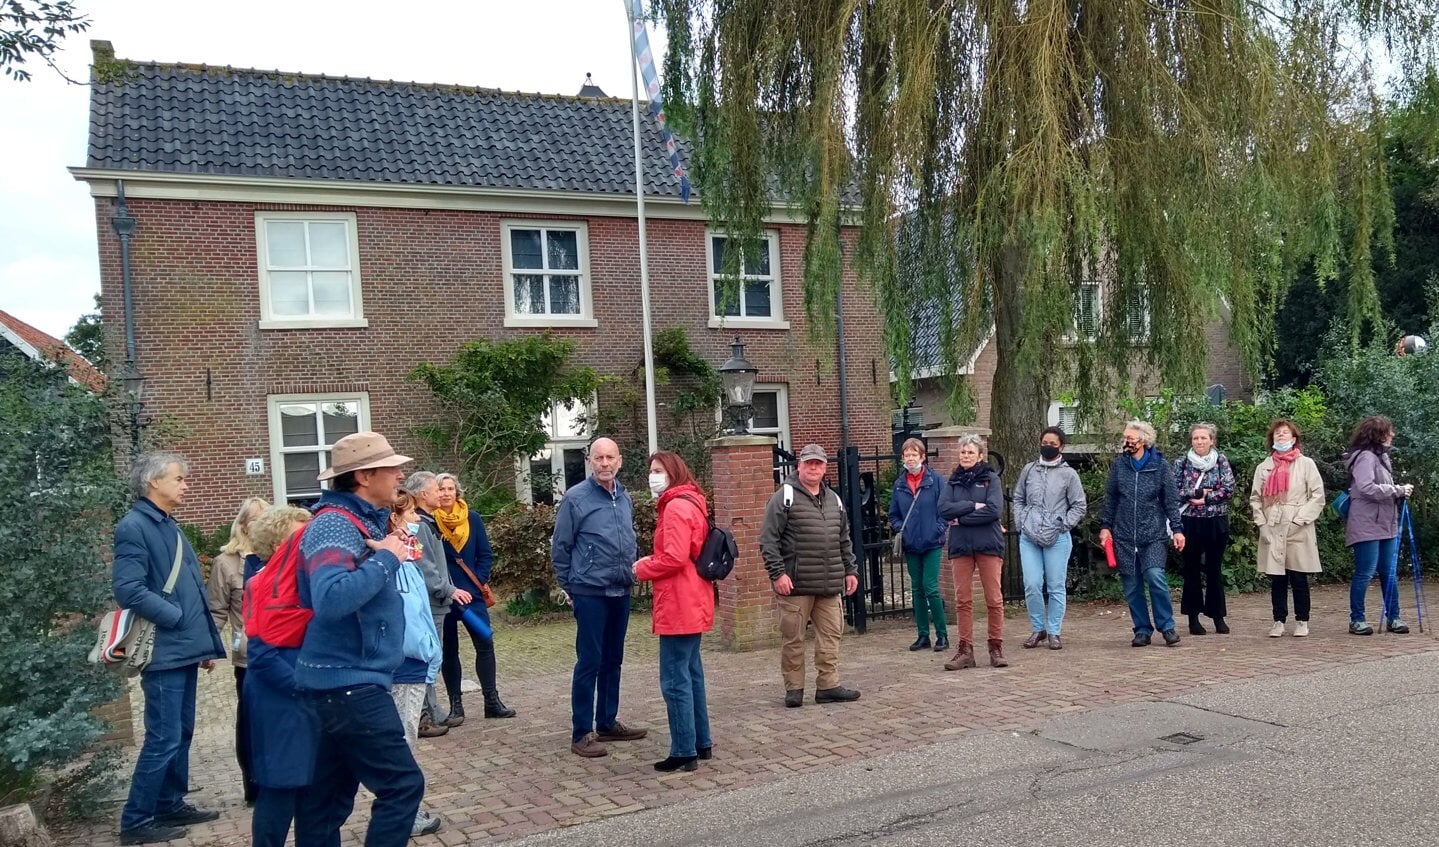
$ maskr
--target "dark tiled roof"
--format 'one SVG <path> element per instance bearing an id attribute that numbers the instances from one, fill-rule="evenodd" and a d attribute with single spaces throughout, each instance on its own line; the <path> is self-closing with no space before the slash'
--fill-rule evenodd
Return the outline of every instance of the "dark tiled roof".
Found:
<path id="1" fill-rule="evenodd" d="M 472 87 L 316 76 L 270 71 L 109 60 L 92 87 L 88 167 L 133 171 L 584 192 L 633 196 L 634 189 L 632 121 L 630 100 L 515 93 Z M 647 195 L 679 197 L 679 190 L 653 121 L 641 112 Z"/>
<path id="2" fill-rule="evenodd" d="M 0 339 L 15 341 L 15 346 L 27 355 L 38 360 L 42 359 L 65 367 L 70 378 L 93 393 L 101 393 L 105 389 L 106 377 L 87 360 L 62 341 L 4 311 L 0 311 Z"/>

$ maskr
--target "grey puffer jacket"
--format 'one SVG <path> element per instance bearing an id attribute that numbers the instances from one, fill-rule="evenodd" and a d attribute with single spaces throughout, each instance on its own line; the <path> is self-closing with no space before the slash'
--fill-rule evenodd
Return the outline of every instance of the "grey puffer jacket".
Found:
<path id="1" fill-rule="evenodd" d="M 795 476 L 785 480 L 792 492 L 792 502 L 787 509 L 784 504 L 786 487 L 782 485 L 771 498 L 767 506 L 760 538 L 761 553 L 771 582 L 786 574 L 792 579 L 794 595 L 832 596 L 843 594 L 846 575 L 857 575 L 848 516 L 837 495 L 828 485 L 822 484 L 818 496 L 810 494 Z"/>
<path id="2" fill-rule="evenodd" d="M 1117 544 L 1140 546 L 1167 540 L 1169 532 L 1182 532 L 1179 498 L 1170 464 L 1158 450 L 1150 448 L 1148 462 L 1136 472 L 1128 455 L 1120 453 L 1112 462 L 1106 485 L 1106 496 L 1100 523 L 1101 529 L 1109 529 Z"/>
<path id="3" fill-rule="evenodd" d="M 1387 452 L 1381 454 L 1365 449 L 1346 454 L 1345 461 L 1349 469 L 1351 482 L 1349 492 L 1351 500 L 1346 525 L 1346 547 L 1367 541 L 1392 539 L 1398 534 L 1398 504 L 1402 491 L 1394 482 L 1391 459 Z"/>
<path id="4" fill-rule="evenodd" d="M 1013 492 L 1012 506 L 1017 526 L 1021 533 L 1037 546 L 1044 548 L 1052 547 L 1062 534 L 1070 532 L 1084 517 L 1087 507 L 1087 500 L 1080 477 L 1073 468 L 1062 462 L 1055 467 L 1036 461 L 1029 464 L 1021 471 Z"/>

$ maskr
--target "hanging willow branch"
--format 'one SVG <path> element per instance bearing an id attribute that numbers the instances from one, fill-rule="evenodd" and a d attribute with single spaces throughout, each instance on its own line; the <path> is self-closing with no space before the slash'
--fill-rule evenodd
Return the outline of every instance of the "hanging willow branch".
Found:
<path id="1" fill-rule="evenodd" d="M 852 259 L 876 295 L 903 396 L 913 369 L 909 338 L 918 303 L 955 307 L 956 321 L 943 320 L 946 363 L 952 373 L 994 326 L 999 356 L 993 426 L 1036 426 L 1053 390 L 1074 389 L 1090 409 L 1134 359 L 1133 303 L 1148 311 L 1144 363 L 1181 391 L 1200 386 L 1205 362 L 1204 327 L 1227 300 L 1234 343 L 1257 373 L 1270 353 L 1274 312 L 1296 268 L 1312 262 L 1322 278 L 1348 275 L 1356 319 L 1377 314 L 1371 263 L 1392 219 L 1380 152 L 1383 128 L 1364 47 L 1383 39 L 1401 67 L 1415 74 L 1433 59 L 1437 0 L 1190 0 L 661 0 L 657 15 L 667 26 L 666 103 L 695 146 L 695 174 L 707 213 L 738 239 L 756 238 L 776 199 L 790 203 L 810 221 L 803 290 L 811 325 L 830 333 L 840 280 L 839 222 L 851 212 L 861 227 Z M 1073 329 L 1072 305 L 1082 283 L 1103 281 L 1106 303 L 1096 340 L 1073 345 L 1074 356 L 1053 355 Z"/>

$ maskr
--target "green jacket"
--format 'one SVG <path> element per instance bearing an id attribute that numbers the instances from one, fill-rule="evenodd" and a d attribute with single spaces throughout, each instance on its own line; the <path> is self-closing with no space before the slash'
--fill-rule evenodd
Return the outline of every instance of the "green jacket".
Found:
<path id="1" fill-rule="evenodd" d="M 822 485 L 819 496 L 811 495 L 794 476 L 785 481 L 792 491 L 792 502 L 787 509 L 784 503 L 786 487 L 782 485 L 771 498 L 767 506 L 760 538 L 761 553 L 771 581 L 788 574 L 793 582 L 795 595 L 833 596 L 843 594 L 845 575 L 857 575 L 848 516 L 837 494 L 826 485 Z"/>

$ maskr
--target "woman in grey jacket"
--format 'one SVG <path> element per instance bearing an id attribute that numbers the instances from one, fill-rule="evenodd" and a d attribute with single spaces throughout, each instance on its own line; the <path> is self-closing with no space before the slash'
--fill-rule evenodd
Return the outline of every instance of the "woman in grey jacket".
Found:
<path id="1" fill-rule="evenodd" d="M 1388 632 L 1403 634 L 1410 632 L 1400 617 L 1397 566 L 1398 501 L 1412 495 L 1413 485 L 1395 485 L 1390 454 L 1395 434 L 1392 422 L 1384 416 L 1371 416 L 1361 421 L 1352 434 L 1349 452 L 1345 456 L 1351 479 L 1349 511 L 1346 528 L 1346 543 L 1353 551 L 1355 566 L 1350 595 L 1351 611 L 1350 634 L 1371 635 L 1374 630 L 1366 621 L 1365 604 L 1368 584 L 1382 565 L 1383 621 Z"/>
<path id="2" fill-rule="evenodd" d="M 1072 547 L 1071 530 L 1085 517 L 1087 501 L 1078 473 L 1065 462 L 1061 452 L 1066 443 L 1065 433 L 1058 426 L 1043 430 L 1040 443 L 1040 458 L 1022 468 L 1013 493 L 1013 507 L 1016 522 L 1020 531 L 1019 548 L 1027 608 L 1032 632 L 1022 647 L 1033 648 L 1044 642 L 1052 650 L 1061 650 L 1061 629 L 1066 606 L 1067 565 Z M 1046 614 L 1045 596 L 1049 601 Z"/>

